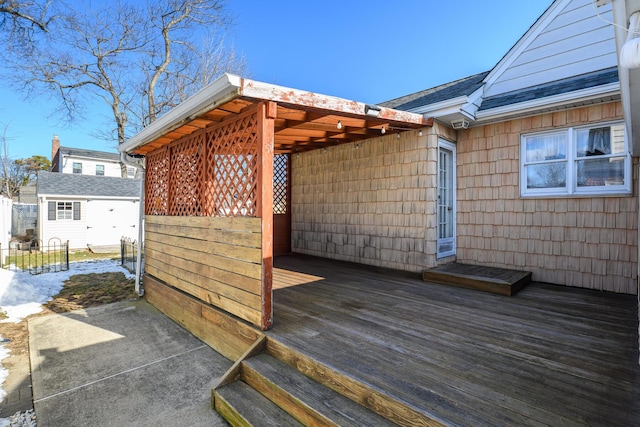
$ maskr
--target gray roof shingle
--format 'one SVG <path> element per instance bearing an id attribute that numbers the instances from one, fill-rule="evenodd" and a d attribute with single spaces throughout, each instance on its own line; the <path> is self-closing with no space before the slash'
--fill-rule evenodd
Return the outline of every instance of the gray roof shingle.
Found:
<path id="1" fill-rule="evenodd" d="M 400 110 L 409 110 L 462 96 L 466 96 L 470 95 L 482 86 L 484 78 L 488 75 L 487 71 L 428 89 L 380 104 L 380 105 Z"/>
<path id="2" fill-rule="evenodd" d="M 37 186 L 37 191 L 38 195 L 49 195 L 53 194 L 58 195 L 79 196 L 102 197 L 116 197 L 137 198 L 140 194 L 140 180 L 115 177 L 98 176 L 60 173 L 54 172 L 41 171 L 38 173 Z"/>
<path id="3" fill-rule="evenodd" d="M 544 84 L 484 98 L 479 110 L 487 110 L 547 97 L 617 82 L 618 78 L 617 66 Z M 482 86 L 485 78 L 489 72 L 484 72 L 399 98 L 379 104 L 388 107 L 401 110 L 409 110 L 462 96 L 471 94 Z"/>
<path id="4" fill-rule="evenodd" d="M 59 149 L 61 153 L 72 156 L 83 157 L 116 161 L 120 161 L 120 155 L 117 153 L 106 152 L 93 150 L 84 149 L 80 148 L 66 147 L 61 146 Z"/>
<path id="5" fill-rule="evenodd" d="M 609 68 L 577 76 L 519 90 L 485 98 L 482 103 L 479 110 L 486 110 L 552 96 L 617 82 L 618 80 L 618 74 L 617 67 Z"/>

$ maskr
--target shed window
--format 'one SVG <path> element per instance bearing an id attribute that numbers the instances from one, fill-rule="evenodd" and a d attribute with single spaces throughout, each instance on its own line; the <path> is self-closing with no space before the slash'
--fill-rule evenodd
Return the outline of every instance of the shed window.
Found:
<path id="1" fill-rule="evenodd" d="M 521 143 L 521 196 L 588 195 L 613 194 L 631 194 L 631 160 L 623 123 L 610 123 L 587 127 L 571 128 L 541 133 L 523 135 Z"/>
<path id="2" fill-rule="evenodd" d="M 56 208 L 57 216 L 53 219 L 62 220 L 81 220 L 81 202 L 57 202 Z M 51 204 L 56 202 L 49 202 L 49 219 L 51 219 Z"/>
<path id="3" fill-rule="evenodd" d="M 78 162 L 73 162 L 72 168 L 72 172 L 75 174 L 82 174 L 82 163 Z"/>

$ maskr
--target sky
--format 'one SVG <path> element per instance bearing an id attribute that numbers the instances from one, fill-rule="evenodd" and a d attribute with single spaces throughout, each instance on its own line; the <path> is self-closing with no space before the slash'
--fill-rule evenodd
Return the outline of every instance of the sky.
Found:
<path id="1" fill-rule="evenodd" d="M 551 4 L 553 0 L 449 0 L 445 1 L 427 0 L 333 0 L 311 1 L 289 0 L 228 0 L 229 10 L 236 19 L 226 38 L 247 61 L 248 71 L 245 77 L 273 84 L 369 103 L 378 103 L 492 69 Z M 69 126 L 50 114 L 54 105 L 48 97 L 34 95 L 28 100 L 0 81 L 0 132 L 6 131 L 10 158 L 25 158 L 36 154 L 51 158 L 51 140 L 56 133 L 64 146 L 116 152 L 116 144 L 97 139 L 91 135 L 104 127 L 108 119 L 109 110 L 97 102 L 89 106 L 85 120 Z"/>
<path id="2" fill-rule="evenodd" d="M 1 321 L 7 323 L 17 323 L 31 314 L 39 313 L 42 309 L 42 304 L 47 302 L 62 289 L 65 280 L 69 279 L 72 275 L 109 272 L 122 272 L 128 278 L 133 278 L 134 276 L 113 260 L 94 260 L 96 261 L 71 262 L 69 271 L 33 275 L 28 272 L 19 271 L 15 272 L 0 268 L 0 310 L 8 316 Z M 8 371 L 0 364 L 0 401 L 6 396 L 6 392 L 3 388 L 3 384 L 8 375 Z M 0 361 L 9 356 L 9 352 L 2 343 L 0 335 Z M 0 427 L 9 426 L 9 418 L 0 418 Z M 22 426 L 32 425 L 26 421 L 29 417 L 25 415 Z M 10 416 L 15 414 L 2 414 L 1 417 Z"/>

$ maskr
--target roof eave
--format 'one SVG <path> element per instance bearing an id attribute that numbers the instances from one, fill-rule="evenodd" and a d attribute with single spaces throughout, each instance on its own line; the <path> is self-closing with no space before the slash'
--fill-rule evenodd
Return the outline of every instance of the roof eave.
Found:
<path id="1" fill-rule="evenodd" d="M 516 115 L 520 115 L 530 113 L 534 113 L 542 108 L 549 109 L 558 108 L 573 103 L 587 102 L 601 98 L 620 95 L 620 84 L 616 82 L 605 85 L 574 91 L 518 103 L 503 106 L 486 110 L 480 110 L 475 113 L 477 124 L 504 119 Z"/>
<path id="2" fill-rule="evenodd" d="M 466 95 L 418 107 L 408 110 L 409 112 L 419 114 L 427 115 L 436 118 L 442 115 L 450 114 L 459 111 L 463 106 L 467 104 L 469 100 L 468 96 Z"/>
<path id="3" fill-rule="evenodd" d="M 234 99 L 240 96 L 240 90 L 242 83 L 242 79 L 238 76 L 226 73 L 212 83 L 206 86 L 198 92 L 180 104 L 122 144 L 117 148 L 121 152 L 130 152 L 156 139 L 166 133 L 179 127 L 198 116 L 214 109 L 218 106 Z"/>

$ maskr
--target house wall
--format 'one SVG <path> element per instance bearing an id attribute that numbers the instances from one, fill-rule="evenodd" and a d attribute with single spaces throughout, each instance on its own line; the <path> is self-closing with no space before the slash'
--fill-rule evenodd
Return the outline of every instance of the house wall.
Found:
<path id="1" fill-rule="evenodd" d="M 62 173 L 73 173 L 73 163 L 77 162 L 82 164 L 82 175 L 96 175 L 96 165 L 104 165 L 105 172 L 104 176 L 118 177 L 122 177 L 121 167 L 119 162 L 113 162 L 109 160 L 98 160 L 68 156 L 64 156 L 62 162 Z"/>
<path id="2" fill-rule="evenodd" d="M 431 128 L 423 129 L 424 135 L 418 137 L 418 130 L 400 133 L 400 138 L 394 133 L 378 138 L 299 154 L 292 157 L 292 251 L 307 254 L 384 267 L 418 272 L 436 264 L 436 194 L 438 134 L 454 139 L 454 131 L 437 123 Z"/>
<path id="3" fill-rule="evenodd" d="M 129 199 L 124 200 L 118 199 L 99 199 L 73 198 L 58 196 L 45 197 L 41 198 L 38 210 L 38 221 L 39 237 L 45 248 L 51 239 L 57 238 L 64 242 L 68 240 L 70 249 L 86 249 L 88 245 L 98 246 L 111 245 L 119 245 L 122 237 L 137 239 L 137 225 L 139 214 L 140 203 Z M 81 211 L 80 220 L 48 220 L 48 201 L 69 201 L 73 202 L 80 201 L 81 205 Z"/>
<path id="4" fill-rule="evenodd" d="M 87 231 L 86 208 L 86 199 L 54 197 L 50 198 L 42 197 L 39 204 L 38 213 L 38 227 L 39 231 L 38 235 L 45 250 L 49 244 L 54 245 L 68 241 L 70 249 L 86 249 L 87 245 L 86 236 Z M 75 202 L 79 201 L 81 204 L 81 213 L 80 220 L 48 220 L 48 201 L 66 201 Z"/>
<path id="5" fill-rule="evenodd" d="M 517 44 L 508 55 L 513 55 L 513 59 L 508 59 L 505 64 L 509 68 L 499 75 L 498 79 L 487 87 L 484 96 L 490 96 L 550 82 L 608 68 L 617 66 L 617 57 L 613 26 L 609 23 L 613 21 L 611 4 L 596 8 L 600 18 L 594 12 L 593 0 L 569 0 L 550 7 L 560 9 L 557 14 L 551 13 L 542 16 L 540 21 L 533 26 L 532 39 L 528 38 L 520 41 L 531 43 L 526 45 Z"/>
<path id="6" fill-rule="evenodd" d="M 459 132 L 457 147 L 458 183 L 457 208 L 458 261 L 469 263 L 533 271 L 533 280 L 566 285 L 633 294 L 637 293 L 638 193 L 637 158 L 633 158 L 633 195 L 624 197 L 591 197 L 521 198 L 519 186 L 520 170 L 520 134 L 623 118 L 622 105 L 617 102 L 550 113 L 472 128 Z"/>

